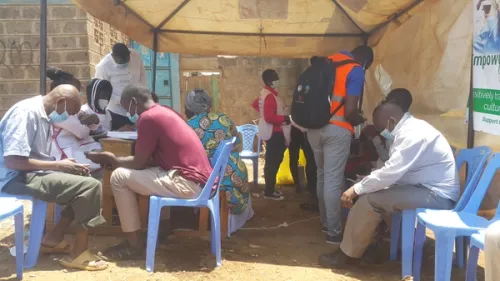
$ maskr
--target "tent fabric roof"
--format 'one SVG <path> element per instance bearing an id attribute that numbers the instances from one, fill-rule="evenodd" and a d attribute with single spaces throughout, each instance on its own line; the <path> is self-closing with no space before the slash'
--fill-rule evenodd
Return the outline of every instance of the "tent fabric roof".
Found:
<path id="1" fill-rule="evenodd" d="M 312 55 L 327 55 L 342 49 L 349 49 L 363 43 L 369 33 L 383 26 L 396 15 L 418 5 L 422 0 L 267 0 L 72 0 L 80 7 L 93 16 L 112 25 L 135 41 L 149 48 L 154 48 L 154 30 L 158 30 L 158 52 L 188 53 L 202 55 L 227 55 L 289 57 L 308 57 Z"/>

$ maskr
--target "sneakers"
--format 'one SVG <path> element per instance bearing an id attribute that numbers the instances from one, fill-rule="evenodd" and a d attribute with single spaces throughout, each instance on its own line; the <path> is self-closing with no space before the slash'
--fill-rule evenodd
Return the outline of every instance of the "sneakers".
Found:
<path id="1" fill-rule="evenodd" d="M 326 227 L 322 227 L 322 232 L 326 234 L 328 233 L 328 228 Z"/>
<path id="2" fill-rule="evenodd" d="M 327 234 L 326 237 L 326 243 L 336 245 L 341 243 L 342 241 L 342 235 L 338 235 L 332 236 Z"/>
<path id="3" fill-rule="evenodd" d="M 284 198 L 281 193 L 282 192 L 276 191 L 273 194 L 269 195 L 265 194 L 264 197 L 266 199 L 278 201 L 284 200 Z"/>

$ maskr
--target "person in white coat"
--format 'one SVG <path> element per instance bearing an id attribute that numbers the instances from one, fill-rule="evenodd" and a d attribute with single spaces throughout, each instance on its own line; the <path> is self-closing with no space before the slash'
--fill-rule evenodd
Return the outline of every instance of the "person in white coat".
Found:
<path id="1" fill-rule="evenodd" d="M 134 128 L 135 124 L 127 115 L 128 108 L 123 108 L 120 104 L 120 99 L 124 88 L 129 85 L 137 85 L 146 86 L 147 80 L 145 68 L 141 56 L 136 50 L 130 49 L 123 43 L 117 43 L 112 48 L 112 52 L 106 55 L 95 67 L 95 78 L 106 80 L 110 82 L 113 88 L 112 94 L 109 105 L 107 109 L 110 113 L 112 117 L 111 130 L 130 131 Z"/>
<path id="2" fill-rule="evenodd" d="M 81 164 L 87 164 L 93 176 L 97 178 L 101 177 L 102 171 L 100 165 L 92 162 L 86 158 L 85 153 L 96 150 L 102 150 L 100 143 L 94 140 L 93 136 L 104 134 L 109 130 L 111 121 L 111 116 L 106 110 L 112 91 L 112 87 L 109 81 L 98 79 L 93 79 L 87 87 L 87 103 L 82 105 L 80 113 L 74 116 L 70 116 L 66 121 L 54 124 L 53 131 L 54 129 L 51 156 L 58 160 L 70 158 Z"/>

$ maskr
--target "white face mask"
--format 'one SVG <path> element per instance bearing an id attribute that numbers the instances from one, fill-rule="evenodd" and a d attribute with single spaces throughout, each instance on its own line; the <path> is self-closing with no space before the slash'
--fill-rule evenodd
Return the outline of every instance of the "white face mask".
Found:
<path id="1" fill-rule="evenodd" d="M 99 99 L 98 101 L 98 105 L 103 111 L 106 108 L 109 102 L 108 100 L 104 99 Z"/>
<path id="2" fill-rule="evenodd" d="M 279 87 L 280 83 L 280 81 L 278 80 L 273 81 L 271 84 L 271 86 L 273 89 L 277 89 Z"/>

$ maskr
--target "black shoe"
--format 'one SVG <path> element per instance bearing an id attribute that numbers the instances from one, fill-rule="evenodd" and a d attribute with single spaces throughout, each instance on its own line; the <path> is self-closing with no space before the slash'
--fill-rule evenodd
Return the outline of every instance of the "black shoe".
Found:
<path id="1" fill-rule="evenodd" d="M 327 268 L 341 268 L 358 263 L 359 261 L 360 260 L 356 259 L 350 257 L 345 254 L 344 254 L 340 249 L 332 253 L 320 255 L 318 261 L 321 266 Z"/>
<path id="2" fill-rule="evenodd" d="M 328 233 L 328 228 L 326 227 L 322 227 L 322 232 L 326 234 Z"/>
<path id="3" fill-rule="evenodd" d="M 386 252 L 378 246 L 380 245 L 375 244 L 371 244 L 365 251 L 361 259 L 361 263 L 363 264 L 370 265 L 378 265 L 382 264 L 388 260 L 388 256 L 384 258 L 384 253 Z"/>
<path id="4" fill-rule="evenodd" d="M 332 236 L 327 234 L 326 237 L 326 243 L 331 244 L 335 244 L 333 245 L 340 244 L 342 241 L 342 235 L 338 235 Z"/>

